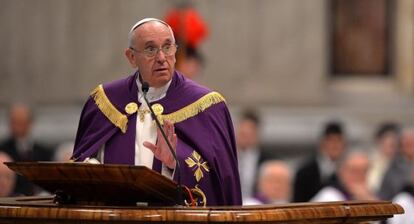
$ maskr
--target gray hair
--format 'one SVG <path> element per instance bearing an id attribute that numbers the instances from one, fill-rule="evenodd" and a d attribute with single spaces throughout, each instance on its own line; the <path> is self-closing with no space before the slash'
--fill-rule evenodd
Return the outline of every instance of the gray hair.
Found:
<path id="1" fill-rule="evenodd" d="M 174 34 L 171 27 L 164 21 L 156 18 L 144 18 L 133 25 L 128 35 L 128 39 L 129 47 L 132 47 L 134 43 L 135 32 L 134 31 L 140 26 L 146 23 L 151 22 L 158 22 L 167 26 L 171 33 L 174 39 Z"/>
<path id="2" fill-rule="evenodd" d="M 264 178 L 264 177 L 268 175 L 270 169 L 274 167 L 276 167 L 281 168 L 285 170 L 289 176 L 290 179 L 292 174 L 290 166 L 286 163 L 280 160 L 269 160 L 262 163 L 259 168 L 259 180 Z"/>
<path id="3" fill-rule="evenodd" d="M 366 158 L 368 161 L 370 165 L 371 163 L 371 159 L 369 156 L 369 155 L 366 150 L 365 150 L 361 148 L 357 147 L 355 148 L 350 149 L 346 152 L 345 152 L 338 162 L 338 165 L 339 169 L 343 168 L 350 160 L 357 156 L 362 156 Z"/>

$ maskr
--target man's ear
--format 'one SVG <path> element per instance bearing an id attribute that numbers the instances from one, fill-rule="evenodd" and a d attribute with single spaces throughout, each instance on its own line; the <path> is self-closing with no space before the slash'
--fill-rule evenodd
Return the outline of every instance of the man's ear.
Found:
<path id="1" fill-rule="evenodd" d="M 134 52 L 129 48 L 128 47 L 125 51 L 125 55 L 133 68 L 137 68 L 136 59 Z"/>

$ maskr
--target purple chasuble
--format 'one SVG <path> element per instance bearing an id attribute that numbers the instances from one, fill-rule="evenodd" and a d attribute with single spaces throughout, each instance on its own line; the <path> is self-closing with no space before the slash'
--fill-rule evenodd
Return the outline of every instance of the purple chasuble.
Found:
<path id="1" fill-rule="evenodd" d="M 182 184 L 190 188 L 199 188 L 206 196 L 208 206 L 220 205 L 242 205 L 234 132 L 230 114 L 224 101 L 212 105 L 185 120 L 174 123 L 175 130 L 178 138 L 176 153 L 181 166 L 181 174 Z M 107 97 L 117 110 L 128 117 L 127 129 L 125 134 L 105 116 L 96 105 L 94 100 L 91 96 L 86 103 L 81 114 L 73 155 L 74 161 L 82 161 L 86 158 L 95 156 L 101 148 L 105 145 L 104 163 L 113 164 L 125 164 L 134 165 L 135 151 L 136 125 L 137 113 L 129 115 L 125 112 L 125 106 L 133 101 L 139 105 L 137 98 L 138 92 L 136 81 L 138 71 L 134 75 L 103 85 L 104 90 Z M 212 91 L 186 78 L 180 72 L 175 72 L 165 97 L 150 104 L 161 104 L 164 109 L 163 114 L 167 115 L 175 112 L 195 102 Z M 154 158 L 153 169 L 161 172 L 161 162 Z M 174 176 L 174 181 L 178 177 Z M 206 166 L 199 165 L 204 163 Z"/>

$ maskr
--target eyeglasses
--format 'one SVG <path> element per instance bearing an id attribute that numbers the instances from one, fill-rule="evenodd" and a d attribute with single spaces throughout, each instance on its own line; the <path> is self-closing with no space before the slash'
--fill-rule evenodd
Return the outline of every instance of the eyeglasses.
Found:
<path id="1" fill-rule="evenodd" d="M 173 44 L 168 44 L 166 45 L 165 45 L 160 48 L 149 46 L 148 47 L 141 51 L 139 51 L 132 47 L 128 47 L 132 50 L 138 53 L 143 53 L 146 57 L 151 58 L 155 57 L 158 53 L 160 51 L 162 51 L 165 56 L 171 56 L 175 54 L 177 50 L 178 46 L 179 45 Z"/>

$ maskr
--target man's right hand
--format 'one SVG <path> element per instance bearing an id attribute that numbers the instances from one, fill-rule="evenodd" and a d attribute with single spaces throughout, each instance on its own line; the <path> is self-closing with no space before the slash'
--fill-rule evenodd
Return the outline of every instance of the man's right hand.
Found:
<path id="1" fill-rule="evenodd" d="M 147 141 L 146 140 L 143 144 L 144 146 L 149 149 L 153 152 L 155 157 L 162 162 L 169 168 L 171 169 L 175 169 L 176 163 L 176 162 L 168 147 L 168 145 L 159 129 L 157 129 L 157 141 L 156 145 L 153 144 Z M 163 128 L 168 140 L 171 144 L 173 148 L 174 151 L 176 151 L 177 141 L 177 137 L 175 133 L 173 124 L 169 121 L 164 121 L 164 123 Z"/>

